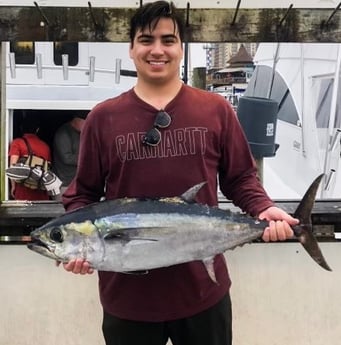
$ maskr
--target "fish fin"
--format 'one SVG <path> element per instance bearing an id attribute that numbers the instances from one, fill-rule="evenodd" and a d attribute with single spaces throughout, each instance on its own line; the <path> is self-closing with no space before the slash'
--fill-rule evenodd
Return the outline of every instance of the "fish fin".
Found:
<path id="1" fill-rule="evenodd" d="M 205 181 L 195 185 L 189 189 L 181 195 L 181 199 L 189 203 L 191 203 L 195 202 L 195 198 L 200 189 L 208 182 Z"/>
<path id="2" fill-rule="evenodd" d="M 298 206 L 294 214 L 295 218 L 299 219 L 300 223 L 293 227 L 294 233 L 298 240 L 302 245 L 314 261 L 326 270 L 331 271 L 331 269 L 327 263 L 323 255 L 316 239 L 314 235 L 312 230 L 311 213 L 315 200 L 316 194 L 324 174 L 321 174 L 315 179 L 306 192 Z"/>
<path id="3" fill-rule="evenodd" d="M 135 271 L 128 271 L 120 272 L 124 274 L 135 275 L 145 275 L 149 273 L 149 271 L 147 270 L 139 270 Z"/>
<path id="4" fill-rule="evenodd" d="M 210 257 L 205 259 L 204 258 L 203 262 L 207 272 L 212 281 L 218 285 L 220 285 L 219 284 L 216 278 L 214 266 L 214 257 Z"/>
<path id="5" fill-rule="evenodd" d="M 137 241 L 142 242 L 157 242 L 158 240 L 159 239 L 151 238 L 147 238 L 130 235 L 129 236 L 129 232 L 130 228 L 125 228 L 124 231 L 116 230 L 110 231 L 103 236 L 103 239 L 106 241 L 115 240 L 119 240 L 125 242 Z M 131 230 L 136 230 L 136 228 L 131 228 Z M 154 228 L 149 228 L 152 229 Z"/>

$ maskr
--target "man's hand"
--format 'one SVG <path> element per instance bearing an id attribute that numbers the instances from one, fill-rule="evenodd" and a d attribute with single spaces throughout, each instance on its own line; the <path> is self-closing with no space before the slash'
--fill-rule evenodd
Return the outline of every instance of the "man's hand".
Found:
<path id="1" fill-rule="evenodd" d="M 293 225 L 297 225 L 299 222 L 299 220 L 294 218 L 287 213 L 283 210 L 277 207 L 273 206 L 274 207 L 270 207 L 259 214 L 258 218 L 261 220 L 269 220 L 269 225 L 264 231 L 262 238 L 265 242 L 274 241 L 283 241 L 287 239 L 292 238 L 294 234 L 290 226 Z"/>
<path id="2" fill-rule="evenodd" d="M 94 269 L 90 267 L 90 264 L 86 261 L 82 259 L 74 259 L 76 260 L 72 260 L 67 263 L 63 263 L 63 266 L 66 271 L 71 272 L 75 274 L 79 274 L 83 275 L 88 274 L 92 274 L 94 271 Z M 61 264 L 57 260 L 56 265 L 58 266 Z"/>

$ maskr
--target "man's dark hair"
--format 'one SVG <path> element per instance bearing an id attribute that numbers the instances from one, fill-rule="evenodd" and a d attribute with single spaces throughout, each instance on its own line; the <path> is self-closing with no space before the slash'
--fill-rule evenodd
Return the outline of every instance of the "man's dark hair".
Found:
<path id="1" fill-rule="evenodd" d="M 177 12 L 173 2 L 161 1 L 155 1 L 157 2 L 147 3 L 141 6 L 136 12 L 131 19 L 130 24 L 130 41 L 132 45 L 137 31 L 142 30 L 142 31 L 148 27 L 150 31 L 153 31 L 161 18 L 168 18 L 172 20 L 174 24 L 174 31 L 178 31 L 181 42 L 185 41 L 184 40 L 184 22 L 182 17 Z"/>
<path id="2" fill-rule="evenodd" d="M 21 124 L 21 128 L 22 134 L 28 133 L 33 134 L 37 134 L 38 131 L 40 127 L 40 122 L 38 118 L 31 115 L 32 116 L 27 116 L 23 118 L 23 120 Z"/>
<path id="3" fill-rule="evenodd" d="M 72 115 L 72 118 L 77 118 L 86 119 L 89 112 L 88 110 L 84 111 L 81 110 L 76 112 Z"/>

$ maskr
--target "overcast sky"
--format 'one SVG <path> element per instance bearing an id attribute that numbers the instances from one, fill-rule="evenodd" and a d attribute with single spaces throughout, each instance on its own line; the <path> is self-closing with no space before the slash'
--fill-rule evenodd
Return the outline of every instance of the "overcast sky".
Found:
<path id="1" fill-rule="evenodd" d="M 192 43 L 191 42 L 189 52 L 190 50 L 190 62 L 189 60 L 190 68 L 192 69 L 196 67 L 205 67 L 206 65 L 206 52 L 203 48 L 204 44 L 202 43 Z"/>

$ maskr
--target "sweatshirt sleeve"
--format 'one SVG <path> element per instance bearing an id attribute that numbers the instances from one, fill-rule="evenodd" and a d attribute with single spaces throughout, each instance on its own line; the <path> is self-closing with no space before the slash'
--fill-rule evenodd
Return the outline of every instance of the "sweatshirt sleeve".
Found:
<path id="1" fill-rule="evenodd" d="M 14 139 L 10 145 L 8 155 L 9 157 L 15 155 L 20 156 L 22 155 L 21 148 L 19 141 L 19 139 Z"/>
<path id="2" fill-rule="evenodd" d="M 219 169 L 219 182 L 222 193 L 237 206 L 247 213 L 253 216 L 257 216 L 261 212 L 267 208 L 274 205 L 274 203 L 267 194 L 262 185 L 258 177 L 257 168 L 249 147 L 248 143 L 243 130 L 235 113 L 229 104 L 227 110 L 225 128 L 221 143 L 222 151 L 222 158 Z"/>

